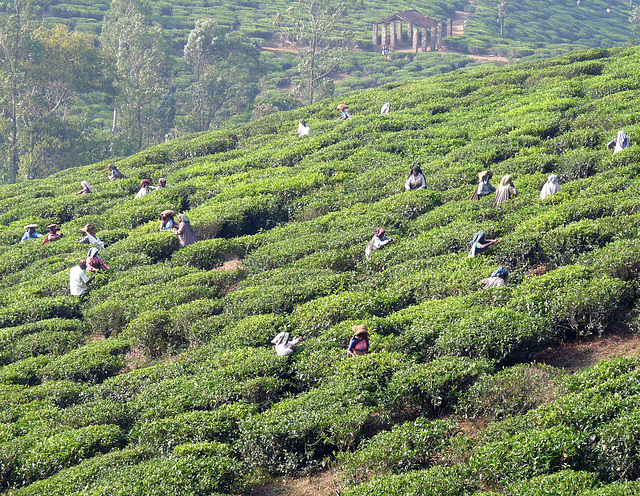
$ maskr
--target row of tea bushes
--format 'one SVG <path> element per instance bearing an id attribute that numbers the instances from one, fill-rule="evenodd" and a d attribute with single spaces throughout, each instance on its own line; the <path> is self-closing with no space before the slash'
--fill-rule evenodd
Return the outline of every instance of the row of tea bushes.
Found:
<path id="1" fill-rule="evenodd" d="M 615 155 L 602 148 L 622 124 L 635 136 L 620 115 L 636 120 L 630 104 L 634 88 L 615 93 L 614 74 L 630 78 L 619 59 L 634 66 L 637 50 L 582 52 L 562 59 L 502 68 L 487 68 L 359 93 L 346 100 L 356 111 L 353 120 L 335 123 L 335 100 L 265 118 L 248 125 L 178 140 L 117 163 L 131 179 L 109 183 L 102 164 L 67 170 L 43 182 L 0 188 L 1 303 L 0 322 L 0 442 L 20 461 L 40 468 L 9 467 L 3 487 L 15 493 L 151 494 L 176 492 L 180 480 L 191 494 L 237 493 L 263 473 L 294 475 L 336 462 L 349 479 L 345 488 L 358 494 L 464 494 L 492 489 L 502 493 L 572 486 L 600 491 L 607 482 L 638 478 L 633 460 L 638 404 L 634 360 L 597 366 L 567 379 L 557 369 L 527 364 L 537 352 L 570 336 L 605 335 L 613 326 L 637 326 L 638 289 L 637 210 L 640 187 L 635 147 Z M 69 269 L 87 252 L 74 233 L 91 222 L 108 246 L 100 253 L 112 269 L 98 274 L 86 299 L 66 297 Z M 513 174 L 520 194 L 499 209 L 491 208 L 491 198 L 469 201 L 479 170 Z M 201 241 L 181 250 L 171 232 L 158 232 L 158 213 L 168 207 L 188 214 Z M 28 220 L 61 223 L 66 236 L 55 243 L 15 243 Z M 371 331 L 371 354 L 353 360 L 345 356 L 353 326 L 364 323 Z M 71 433 L 96 426 L 111 433 L 96 449 L 71 446 Z M 281 330 L 305 338 L 288 359 L 274 355 L 270 341 Z M 47 439 L 60 448 L 60 459 L 48 455 L 51 470 L 31 459 L 28 447 Z M 478 229 L 502 240 L 479 257 L 467 258 L 470 239 Z M 411 163 L 420 162 L 427 176 L 427 189 L 405 193 L 402 187 Z M 133 201 L 141 177 L 166 176 L 170 187 Z M 366 259 L 363 249 L 379 225 L 396 241 Z M 477 283 L 502 264 L 512 272 L 505 287 L 485 290 Z M 541 202 L 539 190 L 551 172 L 559 174 L 563 191 Z M 299 118 L 307 118 L 315 132 L 309 139 L 289 136 Z M 87 178 L 97 193 L 73 196 L 79 181 Z M 384 101 L 392 101 L 394 112 L 384 117 L 377 112 Z M 472 429 L 484 420 L 493 421 L 478 436 Z"/>

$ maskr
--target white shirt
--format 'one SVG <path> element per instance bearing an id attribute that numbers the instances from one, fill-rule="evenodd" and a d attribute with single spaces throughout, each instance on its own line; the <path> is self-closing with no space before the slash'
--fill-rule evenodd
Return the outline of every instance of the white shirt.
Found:
<path id="1" fill-rule="evenodd" d="M 297 134 L 299 136 L 303 136 L 308 135 L 311 133 L 311 129 L 309 126 L 305 126 L 300 123 L 299 122 Z"/>
<path id="2" fill-rule="evenodd" d="M 367 259 L 368 259 L 373 251 L 377 250 L 391 241 L 391 239 L 383 235 L 383 237 L 379 237 L 374 235 L 372 239 L 365 249 L 365 255 Z"/>
<path id="3" fill-rule="evenodd" d="M 100 249 L 104 249 L 104 244 L 97 236 L 93 236 L 88 233 L 84 233 L 86 234 L 85 238 L 89 244 L 94 245 Z"/>
<path id="4" fill-rule="evenodd" d="M 143 197 L 149 194 L 148 187 L 141 187 L 137 194 L 135 195 L 134 199 L 138 199 Z"/>
<path id="5" fill-rule="evenodd" d="M 70 271 L 70 291 L 71 295 L 81 295 L 85 293 L 88 289 L 87 285 L 89 278 L 83 269 L 79 265 L 75 265 Z"/>
<path id="6" fill-rule="evenodd" d="M 293 348 L 300 342 L 300 338 L 293 339 L 294 340 L 279 344 L 275 346 L 275 351 L 278 356 L 287 356 L 293 353 Z"/>

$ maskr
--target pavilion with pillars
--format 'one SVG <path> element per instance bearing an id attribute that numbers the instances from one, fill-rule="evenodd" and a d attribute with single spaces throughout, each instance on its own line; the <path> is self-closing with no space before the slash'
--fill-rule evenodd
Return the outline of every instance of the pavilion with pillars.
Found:
<path id="1" fill-rule="evenodd" d="M 390 51 L 410 47 L 416 54 L 420 48 L 422 52 L 437 50 L 443 37 L 452 36 L 452 20 L 448 18 L 446 23 L 435 21 L 414 9 L 408 11 L 398 12 L 378 22 L 373 24 L 373 45 L 377 49 L 386 45 Z M 405 32 L 404 27 L 405 23 L 407 27 Z"/>

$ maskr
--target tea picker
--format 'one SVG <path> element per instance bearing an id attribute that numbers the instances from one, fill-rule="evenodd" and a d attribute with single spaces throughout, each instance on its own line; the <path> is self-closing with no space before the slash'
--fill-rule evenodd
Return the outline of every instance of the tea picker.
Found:
<path id="1" fill-rule="evenodd" d="M 540 195 L 540 199 L 544 199 L 551 195 L 560 191 L 560 187 L 559 185 L 557 176 L 555 174 L 551 174 L 548 178 L 547 182 L 543 186 Z"/>
<path id="2" fill-rule="evenodd" d="M 476 189 L 470 200 L 479 200 L 484 197 L 496 191 L 496 188 L 489 182 L 492 177 L 492 172 L 487 170 L 488 171 L 483 171 L 478 174 L 479 181 Z"/>
<path id="3" fill-rule="evenodd" d="M 294 347 L 302 340 L 302 336 L 289 341 L 290 334 L 287 332 L 281 332 L 270 342 L 275 345 L 275 351 L 278 356 L 287 356 L 294 352 L 293 351 Z"/>
<path id="4" fill-rule="evenodd" d="M 485 251 L 491 245 L 500 241 L 496 239 L 486 239 L 485 233 L 479 230 L 474 236 L 472 240 L 471 245 L 470 251 L 468 255 L 470 258 Z"/>
<path id="5" fill-rule="evenodd" d="M 628 135 L 622 130 L 617 132 L 617 137 L 610 141 L 607 145 L 607 149 L 614 149 L 614 154 L 615 154 L 630 146 L 630 141 Z"/>
<path id="6" fill-rule="evenodd" d="M 365 255 L 368 260 L 372 252 L 377 250 L 389 243 L 395 240 L 386 236 L 385 235 L 386 230 L 382 228 L 378 228 L 374 231 L 374 235 L 369 243 L 365 249 Z"/>
<path id="7" fill-rule="evenodd" d="M 21 243 L 29 239 L 33 239 L 42 237 L 43 235 L 42 234 L 37 232 L 36 230 L 37 228 L 37 224 L 30 224 L 23 227 L 26 231 L 23 235 L 20 241 L 20 243 Z"/>
<path id="8" fill-rule="evenodd" d="M 425 177 L 422 172 L 420 167 L 418 164 L 414 164 L 411 168 L 410 174 L 405 183 L 405 189 L 406 191 L 422 189 L 426 188 L 426 181 Z"/>
<path id="9" fill-rule="evenodd" d="M 496 196 L 494 201 L 493 208 L 498 208 L 501 204 L 505 202 L 511 198 L 517 196 L 517 190 L 513 184 L 511 175 L 505 175 L 501 180 L 499 185 L 496 191 Z"/>
<path id="10" fill-rule="evenodd" d="M 367 353 L 369 349 L 369 338 L 367 326 L 364 324 L 360 324 L 362 325 L 353 326 L 354 337 L 350 341 L 347 351 L 347 356 L 352 357 L 358 355 L 363 355 Z"/>
<path id="11" fill-rule="evenodd" d="M 478 282 L 484 284 L 483 289 L 498 287 L 500 287 L 504 285 L 508 277 L 509 273 L 507 269 L 503 267 L 499 267 L 498 269 L 493 272 L 489 278 L 483 279 Z"/>

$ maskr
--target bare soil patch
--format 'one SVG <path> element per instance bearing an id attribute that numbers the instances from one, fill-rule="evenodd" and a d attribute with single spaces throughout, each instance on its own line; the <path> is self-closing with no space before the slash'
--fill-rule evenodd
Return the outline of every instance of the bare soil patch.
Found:
<path id="1" fill-rule="evenodd" d="M 229 270 L 231 271 L 241 269 L 243 268 L 242 264 L 242 260 L 237 256 L 232 256 L 224 260 L 222 267 L 219 268 L 219 270 Z"/>
<path id="2" fill-rule="evenodd" d="M 459 11 L 455 11 L 455 15 L 452 19 L 452 36 L 459 36 L 464 34 L 464 23 L 467 18 L 470 14 L 469 12 Z"/>
<path id="3" fill-rule="evenodd" d="M 245 492 L 245 496 L 336 496 L 336 490 L 341 490 L 340 480 L 334 471 L 328 469 L 315 474 L 304 477 L 292 479 L 288 478 L 277 479 L 251 489 Z"/>
<path id="4" fill-rule="evenodd" d="M 549 348 L 538 353 L 533 357 L 535 361 L 564 369 L 570 373 L 592 366 L 601 360 L 632 356 L 637 354 L 640 349 L 640 335 L 625 329 L 619 329 L 599 337 L 586 338 L 579 341 L 563 343 Z"/>

